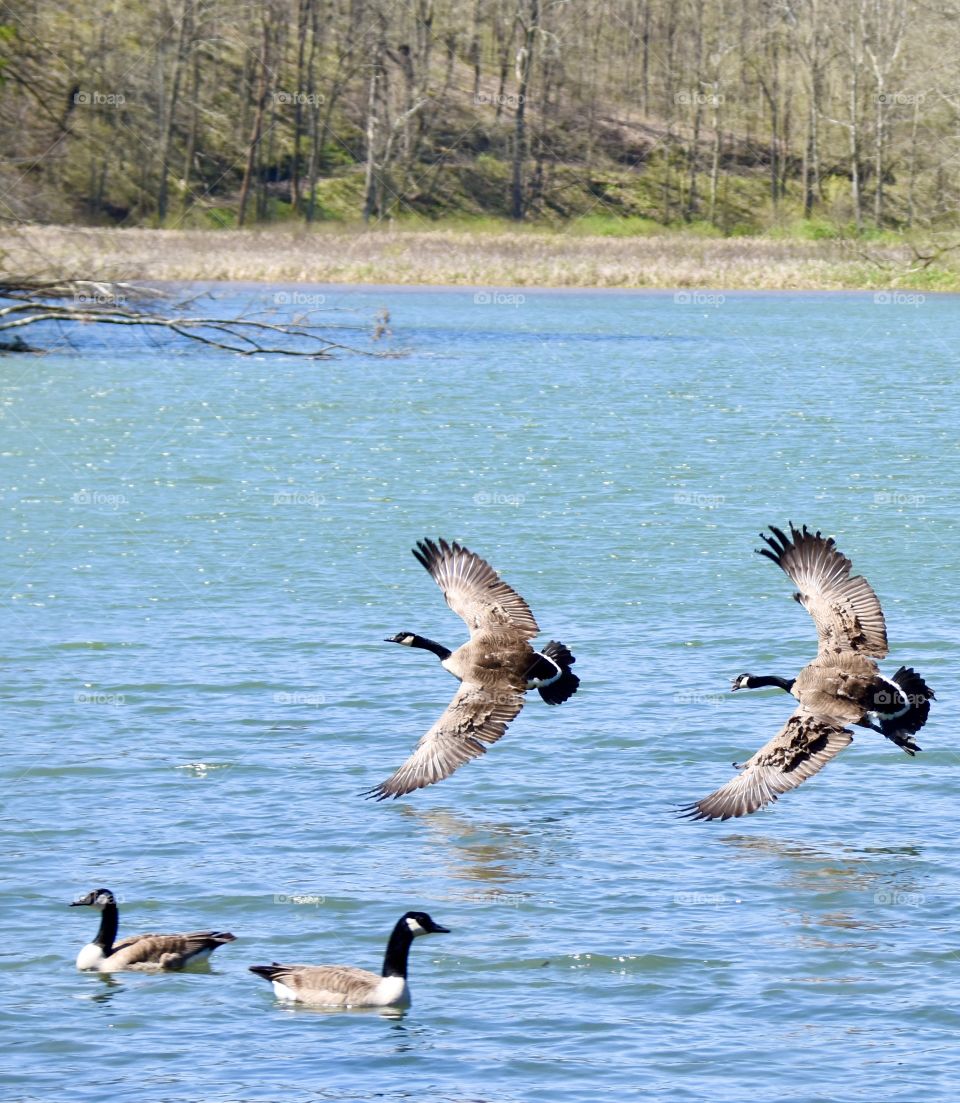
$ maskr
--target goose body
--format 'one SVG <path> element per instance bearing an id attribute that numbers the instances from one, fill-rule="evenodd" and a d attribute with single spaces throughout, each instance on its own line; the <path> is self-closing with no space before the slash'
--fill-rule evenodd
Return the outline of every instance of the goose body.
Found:
<path id="1" fill-rule="evenodd" d="M 414 938 L 431 933 L 450 933 L 424 912 L 407 912 L 396 923 L 390 936 L 380 974 L 359 968 L 347 966 L 286 965 L 274 962 L 270 965 L 250 967 L 250 971 L 270 982 L 277 998 L 310 1006 L 329 1008 L 402 1008 L 410 1005 L 410 993 L 407 979 L 409 950 Z"/>
<path id="2" fill-rule="evenodd" d="M 77 969 L 83 971 L 115 972 L 120 971 L 175 971 L 208 958 L 217 947 L 236 940 L 230 932 L 202 931 L 174 934 L 145 934 L 115 941 L 119 922 L 118 908 L 113 893 L 106 889 L 100 888 L 73 902 L 70 906 L 93 906 L 101 912 L 101 919 L 96 938 L 81 949 L 76 960 Z"/>
<path id="3" fill-rule="evenodd" d="M 366 794 L 377 799 L 396 798 L 446 778 L 460 766 L 484 753 L 489 745 L 499 740 L 523 706 L 525 693 L 534 688 L 548 704 L 561 704 L 576 692 L 580 680 L 570 669 L 576 659 L 562 643 L 552 640 L 539 652 L 528 642 L 541 631 L 526 602 L 482 558 L 457 543 L 420 541 L 412 553 L 439 585 L 450 608 L 466 622 L 471 638 L 455 650 L 414 633 L 399 633 L 386 641 L 430 651 L 438 657 L 444 669 L 462 683 L 444 713 L 419 742 L 408 759 L 393 775 Z"/>
<path id="4" fill-rule="evenodd" d="M 888 652 L 885 621 L 877 596 L 863 577 L 851 575 L 852 562 L 836 549 L 834 540 L 791 525 L 789 536 L 771 525 L 771 536 L 760 534 L 767 546 L 758 551 L 781 567 L 798 588 L 795 598 L 812 615 L 820 643 L 817 656 L 791 680 L 777 675 L 756 676 L 744 673 L 733 680 L 732 690 L 775 687 L 791 694 L 799 704 L 782 729 L 740 768 L 740 775 L 707 797 L 682 810 L 691 819 L 726 819 L 755 812 L 816 773 L 854 739 L 850 726 L 871 727 L 911 755 L 920 750 L 913 737 L 927 721 L 933 692 L 913 669 L 901 666 L 891 679 L 882 674 L 876 661 Z"/>

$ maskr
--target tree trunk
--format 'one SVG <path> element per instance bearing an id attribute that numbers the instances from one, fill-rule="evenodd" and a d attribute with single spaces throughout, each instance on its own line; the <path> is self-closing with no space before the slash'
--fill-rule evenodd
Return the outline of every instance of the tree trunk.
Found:
<path id="1" fill-rule="evenodd" d="M 885 91 L 882 82 L 878 82 L 874 150 L 874 172 L 876 178 L 874 196 L 874 222 L 877 227 L 881 227 L 883 219 L 884 193 L 884 161 Z"/>
<path id="2" fill-rule="evenodd" d="M 291 206 L 294 213 L 299 213 L 301 208 L 301 145 L 304 127 L 304 97 L 305 87 L 309 82 L 309 76 L 305 81 L 306 42 L 308 35 L 308 28 L 311 24 L 310 16 L 313 0 L 298 0 L 297 21 L 297 33 L 298 39 L 297 50 L 293 145 L 291 172 Z M 311 105 L 308 98 L 307 106 Z"/>
<path id="3" fill-rule="evenodd" d="M 168 203 L 168 181 L 175 114 L 178 106 L 182 71 L 189 51 L 192 20 L 192 0 L 181 0 L 180 12 L 178 22 L 179 30 L 174 58 L 169 97 L 166 107 L 161 137 L 160 164 L 160 174 L 157 198 L 157 212 L 158 222 L 162 226 L 166 220 Z"/>
<path id="4" fill-rule="evenodd" d="M 851 75 L 849 87 L 849 149 L 851 184 L 851 196 L 854 213 L 855 228 L 858 235 L 862 230 L 862 206 L 860 164 L 860 140 L 858 120 L 858 94 L 859 86 L 858 73 L 856 67 Z"/>
<path id="5" fill-rule="evenodd" d="M 366 130 L 366 153 L 363 218 L 366 224 L 374 214 L 380 214 L 380 184 L 377 161 L 377 143 L 379 139 L 380 123 L 378 112 L 381 96 L 381 83 L 384 77 L 383 64 L 385 49 L 385 24 L 381 16 L 368 83 Z"/>
<path id="6" fill-rule="evenodd" d="M 258 83 L 254 111 L 254 120 L 248 144 L 244 171 L 238 203 L 237 226 L 242 227 L 245 222 L 247 205 L 259 146 L 262 135 L 263 121 L 269 84 L 269 68 L 270 20 L 267 6 L 262 11 L 262 27 L 261 50 L 257 63 L 259 67 Z"/>
<path id="7" fill-rule="evenodd" d="M 540 8 L 538 0 L 529 0 L 524 42 L 521 53 L 518 59 L 519 75 L 518 100 L 515 117 L 511 196 L 511 217 L 519 222 L 524 216 L 524 192 L 523 167 L 526 154 L 526 103 L 533 63 L 533 56 L 539 25 Z"/>
<path id="8" fill-rule="evenodd" d="M 199 126 L 199 106 L 201 102 L 201 78 L 200 51 L 195 48 L 192 57 L 192 66 L 190 100 L 191 109 L 183 167 L 183 183 L 180 209 L 181 219 L 191 205 L 191 181 L 194 161 L 196 154 Z"/>
<path id="9" fill-rule="evenodd" d="M 703 114 L 704 95 L 702 91 L 703 85 L 701 78 L 703 47 L 703 8 L 698 2 L 695 6 L 696 16 L 695 33 L 694 78 L 692 82 L 695 92 L 693 131 L 688 153 L 688 183 L 685 216 L 686 221 L 691 221 L 697 213 L 698 200 L 697 191 L 697 175 L 699 159 L 699 145 Z"/>
<path id="10" fill-rule="evenodd" d="M 920 97 L 916 96 L 914 100 L 914 107 L 911 131 L 910 154 L 908 176 L 907 209 L 907 224 L 909 228 L 913 227 L 915 212 L 915 194 L 917 159 L 918 152 L 917 145 L 918 127 L 920 108 Z"/>
<path id="11" fill-rule="evenodd" d="M 719 92 L 719 81 L 713 81 L 713 122 L 714 136 L 711 159 L 709 191 L 709 221 L 716 226 L 717 200 L 719 176 L 722 148 L 721 113 L 721 98 Z"/>

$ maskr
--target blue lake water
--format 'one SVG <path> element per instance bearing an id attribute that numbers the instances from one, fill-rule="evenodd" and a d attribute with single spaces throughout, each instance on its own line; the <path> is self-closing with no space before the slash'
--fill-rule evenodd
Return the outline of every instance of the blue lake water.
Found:
<path id="1" fill-rule="evenodd" d="M 960 1087 L 960 894 L 955 676 L 960 643 L 958 298 L 927 296 L 567 292 L 222 287 L 219 309 L 324 304 L 340 340 L 401 358 L 248 359 L 121 334 L 48 334 L 49 354 L 1 358 L 3 889 L 0 1026 L 9 1099 L 257 1102 L 354 1100 L 565 1101 L 642 1097 L 662 1101 L 955 1101 Z M 762 526 L 791 520 L 829 531 L 881 596 L 892 650 L 884 670 L 914 664 L 939 694 L 915 760 L 866 730 L 830 767 L 764 813 L 729 823 L 684 823 L 673 809 L 713 790 L 781 725 L 792 705 L 784 695 L 727 692 L 738 672 L 792 674 L 816 652 L 813 627 L 781 572 L 754 552 Z M 425 535 L 460 540 L 485 557 L 526 597 L 545 633 L 572 647 L 583 687 L 563 708 L 549 709 L 535 696 L 491 752 L 441 784 L 388 804 L 358 797 L 397 767 L 448 702 L 455 685 L 430 655 L 389 646 L 382 638 L 409 629 L 456 646 L 466 633 L 409 549 Z M 426 909 L 453 933 L 417 941 L 411 956 L 412 1008 L 401 1018 L 284 1009 L 246 966 L 275 960 L 379 966 L 389 928 L 406 908 Z M 226 927 L 237 935 L 203 974 L 86 976 L 72 966 L 96 919 L 66 904 L 101 884 L 119 895 L 122 933 Z M 370 345 L 367 321 L 388 308 L 392 336 Z"/>

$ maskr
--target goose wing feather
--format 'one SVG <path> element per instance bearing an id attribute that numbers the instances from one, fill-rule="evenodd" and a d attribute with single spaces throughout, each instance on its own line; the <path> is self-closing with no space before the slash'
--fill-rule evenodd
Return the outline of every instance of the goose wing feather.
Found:
<path id="1" fill-rule="evenodd" d="M 438 543 L 426 538 L 412 552 L 439 585 L 450 608 L 463 619 L 472 635 L 485 630 L 510 628 L 525 638 L 532 638 L 541 631 L 525 600 L 510 587 L 484 559 L 455 542 L 449 543 L 442 539 Z"/>
<path id="2" fill-rule="evenodd" d="M 887 654 L 888 647 L 884 617 L 877 595 L 862 576 L 850 574 L 852 562 L 837 549 L 833 538 L 825 537 L 819 532 L 811 533 L 805 526 L 799 531 L 791 523 L 789 536 L 770 525 L 771 536 L 760 534 L 768 546 L 757 550 L 781 567 L 798 588 L 797 600 L 807 609 L 815 623 L 821 652 L 827 649 L 850 650 L 881 658 Z"/>
<path id="3" fill-rule="evenodd" d="M 364 794 L 381 800 L 391 797 L 396 798 L 444 779 L 465 763 L 485 753 L 486 747 L 500 739 L 509 724 L 521 710 L 524 700 L 522 693 L 505 686 L 495 687 L 463 682 L 448 707 L 429 731 L 422 737 L 405 763 L 389 778 Z"/>
<path id="4" fill-rule="evenodd" d="M 235 941 L 235 936 L 227 932 L 206 931 L 175 934 L 146 934 L 130 937 L 115 943 L 108 962 L 115 968 L 153 967 L 171 969 L 180 968 L 199 952 L 208 949 L 212 950 L 225 943 Z"/>
<path id="5" fill-rule="evenodd" d="M 780 795 L 796 787 L 821 769 L 853 740 L 852 733 L 836 720 L 807 712 L 801 708 L 794 712 L 781 730 L 746 762 L 736 777 L 710 795 L 681 810 L 687 818 L 700 820 L 727 819 L 752 813 L 777 800 Z"/>
<path id="6" fill-rule="evenodd" d="M 306 1002 L 315 1002 L 331 1004 L 362 1002 L 380 983 L 381 977 L 370 971 L 350 966 L 337 966 L 283 965 L 275 962 L 271 967 L 259 967 L 255 970 L 267 979 L 281 983 Z"/>

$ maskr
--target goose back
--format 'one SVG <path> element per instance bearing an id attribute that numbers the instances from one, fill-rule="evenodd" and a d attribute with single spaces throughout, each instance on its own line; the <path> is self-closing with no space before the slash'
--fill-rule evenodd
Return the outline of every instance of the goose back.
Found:
<path id="1" fill-rule="evenodd" d="M 396 976 L 384 977 L 363 969 L 348 966 L 273 965 L 252 967 L 252 971 L 272 982 L 275 994 L 280 998 L 318 1007 L 336 1008 L 387 1007 L 402 1007 L 410 1004 L 409 989 L 405 978 Z"/>

